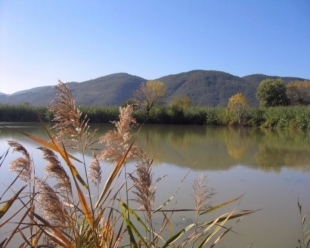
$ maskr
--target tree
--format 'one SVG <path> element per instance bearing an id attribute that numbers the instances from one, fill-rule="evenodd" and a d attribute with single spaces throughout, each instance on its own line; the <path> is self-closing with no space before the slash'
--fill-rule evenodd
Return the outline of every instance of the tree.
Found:
<path id="1" fill-rule="evenodd" d="M 294 105 L 305 105 L 310 104 L 310 82 L 309 80 L 306 80 L 302 81 L 298 81 L 290 82 L 286 87 L 287 96 L 289 99 L 291 104 Z"/>
<path id="2" fill-rule="evenodd" d="M 247 116 L 248 110 L 250 106 L 246 97 L 243 93 L 238 93 L 229 98 L 228 105 L 228 109 L 229 113 L 231 113 L 234 118 L 236 118 L 239 124 L 245 122 Z"/>
<path id="3" fill-rule="evenodd" d="M 286 88 L 282 79 L 264 79 L 259 85 L 256 94 L 256 96 L 260 102 L 260 105 L 263 107 L 284 106 L 288 105 L 289 104 L 289 100 L 286 94 Z"/>
<path id="4" fill-rule="evenodd" d="M 146 82 L 141 84 L 141 85 L 134 93 L 134 99 L 145 112 L 146 112 L 147 116 L 149 116 L 151 109 L 155 106 L 161 104 L 163 99 L 165 98 L 167 94 L 167 90 L 163 82 L 157 81 L 148 81 Z"/>
<path id="5" fill-rule="evenodd" d="M 182 109 L 187 108 L 192 106 L 192 103 L 189 97 L 188 96 L 185 96 L 181 97 L 176 97 L 170 102 L 170 106 L 174 108 L 178 108 Z"/>

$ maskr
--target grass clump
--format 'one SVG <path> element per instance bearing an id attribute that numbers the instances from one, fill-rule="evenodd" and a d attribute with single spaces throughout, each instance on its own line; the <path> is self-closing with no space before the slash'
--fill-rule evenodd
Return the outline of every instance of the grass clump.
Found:
<path id="1" fill-rule="evenodd" d="M 22 156 L 11 162 L 9 168 L 16 173 L 16 177 L 3 194 L 0 199 L 9 198 L 1 202 L 0 209 L 0 227 L 9 224 L 14 224 L 14 228 L 4 240 L 0 240 L 0 247 L 9 247 L 13 238 L 21 239 L 20 247 L 118 247 L 122 245 L 133 247 L 166 247 L 171 246 L 178 247 L 193 246 L 201 247 L 207 245 L 213 247 L 231 230 L 232 226 L 227 226 L 229 220 L 238 219 L 254 212 L 249 210 L 239 212 L 235 210 L 208 221 L 201 221 L 200 217 L 239 200 L 239 197 L 215 206 L 210 206 L 210 199 L 214 193 L 212 189 L 207 186 L 207 179 L 203 176 L 199 177 L 193 184 L 194 198 L 193 209 L 182 209 L 168 208 L 180 187 L 167 200 L 157 207 L 155 199 L 156 193 L 156 185 L 164 176 L 154 179 L 152 169 L 153 160 L 146 155 L 142 148 L 134 145 L 135 138 L 130 130 L 136 121 L 133 117 L 133 107 L 129 105 L 119 109 L 119 120 L 112 122 L 116 128 L 95 141 L 96 130 L 89 131 L 89 117 L 83 114 L 76 105 L 71 93 L 65 84 L 60 82 L 57 86 L 58 96 L 48 110 L 53 113 L 55 124 L 51 132 L 44 126 L 49 142 L 25 133 L 24 135 L 40 144 L 40 149 L 47 164 L 44 170 L 46 175 L 42 178 L 35 174 L 35 167 L 29 152 L 19 142 L 9 140 L 8 145 L 15 152 L 19 152 Z M 177 211 L 185 211 L 196 214 L 196 220 L 178 232 L 174 232 L 171 217 Z M 112 171 L 101 188 L 102 172 L 100 164 L 101 159 L 110 161 L 113 166 Z M 135 171 L 128 172 L 125 165 L 129 159 L 136 163 Z M 157 228 L 153 227 L 154 215 L 160 215 L 163 223 Z M 88 166 L 85 157 L 85 151 L 93 149 L 92 160 Z M 13 186 L 18 178 L 26 184 L 16 191 Z M 81 158 L 76 158 L 69 153 L 68 149 L 78 150 Z M 105 143 L 105 148 L 99 151 L 92 148 L 97 143 Z M 19 210 L 11 215 L 8 210 L 15 204 L 19 206 Z M 0 166 L 4 163 L 9 151 L 0 156 Z M 75 164 L 82 164 L 84 171 L 78 171 Z M 92 193 L 91 182 L 97 189 L 97 194 Z M 139 206 L 135 208 L 131 207 L 135 201 Z M 14 192 L 13 196 L 7 196 L 8 191 Z M 136 197 L 130 200 L 130 194 Z M 193 233 L 187 234 L 191 229 Z"/>

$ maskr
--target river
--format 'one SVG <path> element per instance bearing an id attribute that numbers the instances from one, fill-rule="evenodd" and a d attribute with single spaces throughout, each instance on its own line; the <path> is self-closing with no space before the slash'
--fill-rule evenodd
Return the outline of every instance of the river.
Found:
<path id="1" fill-rule="evenodd" d="M 304 214 L 310 211 L 310 133 L 305 131 L 281 130 L 282 131 L 242 128 L 194 126 L 154 125 L 145 125 L 139 130 L 136 143 L 150 156 L 154 159 L 153 166 L 154 178 L 166 175 L 157 185 L 155 207 L 160 205 L 176 192 L 182 179 L 188 173 L 175 199 L 176 204 L 170 208 L 194 208 L 192 182 L 202 173 L 208 176 L 208 183 L 216 193 L 212 198 L 212 206 L 242 195 L 241 200 L 219 211 L 218 214 L 235 209 L 241 210 L 245 209 L 260 210 L 244 218 L 234 226 L 233 231 L 226 235 L 216 247 L 248 247 L 251 243 L 253 247 L 282 247 L 292 248 L 297 246 L 302 234 L 301 229 L 299 210 L 297 204 L 298 198 L 302 205 Z M 7 140 L 15 140 L 25 146 L 32 157 L 35 165 L 37 175 L 43 174 L 43 169 L 46 163 L 42 158 L 42 153 L 36 149 L 39 145 L 23 135 L 12 130 L 0 128 L 0 156 L 8 149 Z M 47 135 L 39 123 L 0 123 L 26 133 L 34 135 L 47 140 Z M 14 178 L 14 174 L 8 171 L 8 163 L 19 156 L 11 151 L 0 168 L 0 178 L 1 184 L 0 197 Z M 185 227 L 192 218 L 185 214 L 176 212 L 172 220 L 175 231 Z M 91 128 L 99 128 L 98 137 L 114 127 L 106 124 L 93 124 Z M 113 167 L 106 162 L 102 162 L 103 172 L 106 178 Z M 0 242 L 7 236 L 8 228 L 4 227 L 0 229 Z M 129 169 L 134 170 L 134 164 L 129 164 Z M 1 201 L 9 199 L 7 193 Z M 91 158 L 91 153 L 87 153 L 87 159 Z M 73 153 L 78 158 L 80 153 Z M 20 185 L 17 181 L 15 189 Z M 97 148 L 103 148 L 97 144 Z M 5 220 L 4 216 L 0 223 Z"/>

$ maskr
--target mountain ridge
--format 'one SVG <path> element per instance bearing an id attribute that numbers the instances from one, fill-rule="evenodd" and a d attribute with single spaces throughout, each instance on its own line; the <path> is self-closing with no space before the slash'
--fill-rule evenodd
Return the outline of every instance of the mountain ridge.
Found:
<path id="1" fill-rule="evenodd" d="M 295 77 L 290 77 L 270 76 L 262 74 L 252 74 L 241 77 L 230 74 L 226 72 L 211 70 L 193 70 L 191 71 L 168 75 L 155 79 L 163 82 L 167 88 L 167 103 L 177 96 L 184 96 L 186 95 L 190 97 L 194 105 L 200 106 L 219 107 L 227 106 L 228 100 L 231 96 L 237 93 L 244 93 L 252 106 L 258 106 L 258 102 L 255 96 L 256 90 L 260 82 L 267 78 L 282 78 L 286 84 L 291 81 L 306 79 Z M 98 106 L 118 106 L 132 97 L 134 91 L 139 88 L 140 84 L 147 81 L 148 79 L 126 73 L 115 73 L 81 82 L 70 82 L 66 83 L 71 91 L 75 99 L 77 104 L 89 106 L 93 105 Z M 43 86 L 25 90 L 19 91 L 9 95 L 0 92 L 0 104 L 21 104 L 26 102 L 34 106 L 47 106 L 56 95 L 56 91 L 53 86 Z"/>

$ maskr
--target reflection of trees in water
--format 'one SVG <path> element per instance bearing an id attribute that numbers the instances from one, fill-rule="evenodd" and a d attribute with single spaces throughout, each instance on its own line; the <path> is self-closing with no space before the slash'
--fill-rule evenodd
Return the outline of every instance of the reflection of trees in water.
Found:
<path id="1" fill-rule="evenodd" d="M 248 135 L 246 131 L 246 129 L 242 128 L 232 129 L 234 128 L 228 128 L 228 130 L 226 138 L 226 142 L 228 154 L 232 157 L 238 160 L 240 160 L 244 155 L 247 151 L 250 146 L 250 143 L 248 138 L 247 140 Z"/>
<path id="2" fill-rule="evenodd" d="M 310 155 L 309 151 L 300 151 L 285 149 L 277 149 L 268 147 L 264 146 L 266 147 L 261 147 L 256 155 L 256 160 L 259 168 L 264 171 L 269 172 L 271 171 L 276 172 L 280 172 L 282 167 L 290 168 L 296 170 L 304 172 L 310 172 Z"/>
<path id="3" fill-rule="evenodd" d="M 166 163 L 172 164 L 196 170 L 226 170 L 237 164 L 242 164 L 250 167 L 259 168 L 265 171 L 279 171 L 284 167 L 307 172 L 310 170 L 309 166 L 310 162 L 310 136 L 307 131 L 295 130 L 279 130 L 232 127 L 190 126 L 162 125 L 144 125 L 138 134 L 138 138 L 136 144 L 141 146 L 149 156 L 153 157 L 155 165 Z M 47 136 L 43 128 L 37 122 L 33 127 L 31 123 L 27 123 L 28 127 L 19 128 L 19 130 L 47 140 Z M 9 139 L 18 140 L 23 139 L 22 144 L 32 142 L 24 136 L 16 132 L 2 129 L 0 136 L 0 141 Z M 96 138 L 102 135 L 113 127 L 112 125 L 102 124 L 92 124 L 92 128 L 99 128 Z M 100 150 L 104 148 L 102 143 L 94 146 Z M 91 156 L 91 150 L 86 154 Z M 139 131 L 137 127 L 134 132 Z M 78 157 L 78 153 L 73 155 Z"/>

